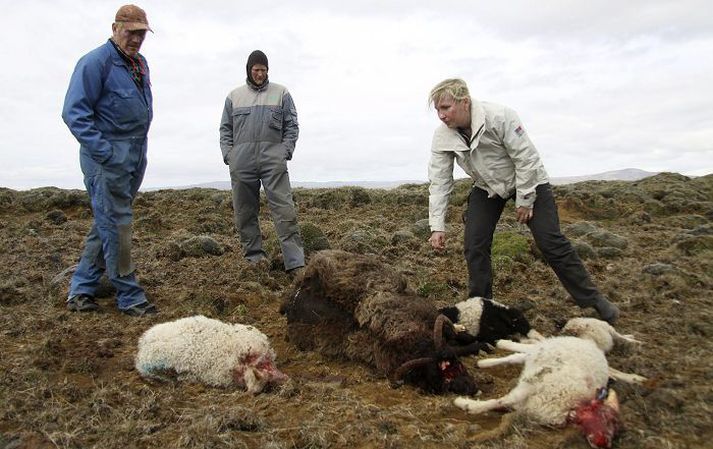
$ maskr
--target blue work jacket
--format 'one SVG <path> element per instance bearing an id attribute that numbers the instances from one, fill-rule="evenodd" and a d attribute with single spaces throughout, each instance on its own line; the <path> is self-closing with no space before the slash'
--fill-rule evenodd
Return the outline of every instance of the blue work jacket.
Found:
<path id="1" fill-rule="evenodd" d="M 140 148 L 146 152 L 146 138 L 153 115 L 151 86 L 148 66 L 144 57 L 139 55 L 146 69 L 143 78 L 143 89 L 139 88 L 133 79 L 128 65 L 111 42 L 107 42 L 85 55 L 79 60 L 70 81 L 62 113 L 62 118 L 81 145 L 81 153 L 99 164 L 111 163 L 119 165 L 127 158 L 127 154 L 121 154 L 137 146 L 118 144 L 123 141 L 142 142 Z"/>

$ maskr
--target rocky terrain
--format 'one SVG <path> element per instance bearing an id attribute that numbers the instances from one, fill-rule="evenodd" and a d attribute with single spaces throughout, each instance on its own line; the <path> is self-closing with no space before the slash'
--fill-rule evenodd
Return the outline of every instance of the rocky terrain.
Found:
<path id="1" fill-rule="evenodd" d="M 135 203 L 134 250 L 140 280 L 161 314 L 136 319 L 117 312 L 109 284 L 100 291 L 101 314 L 77 314 L 64 309 L 68 280 L 92 220 L 85 192 L 43 188 L 26 191 L 0 190 L 0 448 L 444 448 L 587 448 L 585 440 L 573 429 L 540 428 L 518 419 L 504 437 L 487 443 L 473 443 L 474 435 L 498 426 L 500 414 L 470 416 L 452 405 L 453 396 L 427 396 L 408 386 L 392 389 L 388 381 L 364 366 L 298 351 L 286 338 L 286 321 L 278 312 L 281 296 L 292 280 L 283 272 L 274 230 L 266 207 L 260 216 L 272 266 L 254 267 L 242 260 L 234 229 L 229 192 L 210 189 L 166 190 L 141 193 Z M 615 385 L 622 402 L 623 429 L 615 448 L 713 448 L 713 175 L 696 178 L 664 173 L 638 181 L 593 181 L 554 187 L 563 226 L 599 286 L 623 311 L 616 329 L 636 335 L 644 345 L 610 354 L 611 365 L 650 378 L 644 386 Z M 434 254 L 427 244 L 427 185 L 413 184 L 387 190 L 348 187 L 336 189 L 296 189 L 295 198 L 308 255 L 326 247 L 373 254 L 404 273 L 417 293 L 444 305 L 466 298 L 467 274 L 462 256 L 463 228 L 460 218 L 469 186 L 461 180 L 453 193 L 446 253 Z M 292 380 L 278 389 L 254 396 L 239 390 L 214 388 L 198 384 L 147 382 L 132 366 L 138 337 L 153 324 L 197 314 L 256 326 L 271 338 L 279 366 Z M 521 308 L 540 332 L 553 335 L 568 318 L 593 314 L 575 307 L 549 268 L 541 260 L 527 228 L 516 223 L 511 203 L 498 226 L 494 247 L 496 300 Z M 503 394 L 513 386 L 519 372 L 518 366 L 477 371 L 474 358 L 465 362 L 475 374 L 485 398 Z"/>

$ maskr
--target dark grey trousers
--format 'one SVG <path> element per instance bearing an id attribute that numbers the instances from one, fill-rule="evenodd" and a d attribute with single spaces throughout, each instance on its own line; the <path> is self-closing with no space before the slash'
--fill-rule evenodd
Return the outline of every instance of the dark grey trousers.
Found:
<path id="1" fill-rule="evenodd" d="M 556 204 L 549 184 L 543 184 L 536 187 L 537 196 L 533 208 L 533 217 L 527 224 L 531 231 L 538 247 L 564 287 L 580 307 L 590 307 L 597 301 L 601 294 L 595 286 L 581 260 L 570 243 L 561 233 Z M 504 199 L 500 197 L 488 198 L 487 192 L 474 186 L 470 194 L 465 219 L 464 253 L 469 273 L 469 297 L 478 296 L 492 298 L 493 277 L 491 259 L 491 250 L 494 231 L 507 201 L 513 198 Z"/>
<path id="2" fill-rule="evenodd" d="M 245 258 L 253 262 L 268 258 L 262 247 L 262 237 L 259 222 L 260 198 L 259 194 L 261 182 L 264 188 L 283 255 L 285 269 L 288 270 L 305 265 L 303 245 L 298 226 L 288 173 L 284 162 L 275 166 L 263 167 L 262 173 L 240 171 L 231 172 L 232 193 L 236 227 L 238 228 Z"/>

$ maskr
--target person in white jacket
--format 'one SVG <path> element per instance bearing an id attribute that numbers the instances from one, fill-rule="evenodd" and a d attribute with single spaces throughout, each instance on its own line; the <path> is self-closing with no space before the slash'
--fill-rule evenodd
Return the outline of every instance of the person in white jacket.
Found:
<path id="1" fill-rule="evenodd" d="M 435 250 L 445 249 L 445 220 L 449 196 L 452 190 L 454 161 L 473 179 L 473 187 L 469 196 L 465 222 L 464 253 L 469 273 L 469 297 L 492 298 L 492 281 L 491 248 L 496 225 L 508 200 L 515 199 L 517 221 L 528 225 L 538 247 L 566 289 L 581 308 L 594 307 L 603 320 L 613 323 L 619 317 L 619 309 L 596 288 L 582 262 L 570 243 L 561 233 L 557 211 L 549 180 L 538 153 L 528 136 L 516 112 L 505 106 L 475 100 L 471 98 L 466 82 L 460 79 L 446 79 L 431 89 L 430 100 L 442 123 L 434 132 L 429 169 L 429 222 L 432 232 L 429 242 Z"/>

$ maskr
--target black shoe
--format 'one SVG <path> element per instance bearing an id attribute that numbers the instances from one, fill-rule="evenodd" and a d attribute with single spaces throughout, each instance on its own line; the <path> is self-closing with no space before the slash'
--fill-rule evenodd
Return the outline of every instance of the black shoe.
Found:
<path id="1" fill-rule="evenodd" d="M 67 300 L 66 305 L 68 310 L 76 312 L 93 312 L 99 310 L 99 306 L 96 302 L 95 298 L 92 296 L 83 294 L 73 296 Z"/>
<path id="2" fill-rule="evenodd" d="M 127 315 L 135 317 L 139 317 L 152 314 L 157 314 L 158 312 L 155 306 L 147 301 L 146 301 L 139 304 L 137 304 L 126 309 L 121 309 L 121 312 Z"/>
<path id="3" fill-rule="evenodd" d="M 612 325 L 616 322 L 620 314 L 619 308 L 614 304 L 604 297 L 600 297 L 597 301 L 593 306 L 598 313 L 601 320 L 605 321 Z"/>

